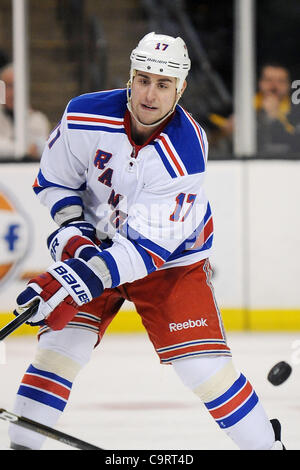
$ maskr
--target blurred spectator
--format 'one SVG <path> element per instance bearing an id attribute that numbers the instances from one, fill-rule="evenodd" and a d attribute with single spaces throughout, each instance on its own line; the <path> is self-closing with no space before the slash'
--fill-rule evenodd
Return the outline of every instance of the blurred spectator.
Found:
<path id="1" fill-rule="evenodd" d="M 262 156 L 284 156 L 300 152 L 300 106 L 292 103 L 290 94 L 291 85 L 289 72 L 283 65 L 273 63 L 263 65 L 261 70 L 258 82 L 258 91 L 254 98 L 254 106 L 256 110 L 257 122 L 257 153 Z M 227 155 L 232 153 L 233 149 L 232 141 L 234 126 L 234 116 L 232 115 L 227 118 L 212 114 L 209 120 L 216 126 L 211 132 L 211 156 Z"/>
<path id="2" fill-rule="evenodd" d="M 5 104 L 0 105 L 0 159 L 13 158 L 14 154 L 14 79 L 13 64 L 6 64 L 0 71 L 0 79 L 5 83 Z M 44 145 L 48 137 L 50 130 L 50 124 L 47 117 L 42 112 L 29 109 L 28 114 L 27 126 L 28 136 L 28 147 L 26 156 L 35 159 L 40 160 Z"/>

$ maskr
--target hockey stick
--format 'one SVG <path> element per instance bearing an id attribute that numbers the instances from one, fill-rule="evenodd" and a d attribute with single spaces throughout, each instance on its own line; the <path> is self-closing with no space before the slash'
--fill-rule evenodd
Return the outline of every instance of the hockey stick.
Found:
<path id="1" fill-rule="evenodd" d="M 47 437 L 81 450 L 105 450 L 86 442 L 67 434 L 37 422 L 21 416 L 19 416 L 13 413 L 9 412 L 4 409 L 0 408 L 0 419 L 7 421 L 35 432 L 37 432 Z"/>
<path id="2" fill-rule="evenodd" d="M 36 313 L 38 306 L 39 301 L 36 301 L 24 312 L 13 319 L 13 320 L 0 330 L 0 342 L 14 331 L 20 326 L 27 321 L 30 317 Z"/>

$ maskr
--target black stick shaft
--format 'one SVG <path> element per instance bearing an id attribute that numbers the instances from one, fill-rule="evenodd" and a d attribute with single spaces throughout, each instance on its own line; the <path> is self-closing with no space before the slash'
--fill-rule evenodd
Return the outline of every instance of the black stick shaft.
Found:
<path id="1" fill-rule="evenodd" d="M 36 313 L 38 306 L 38 302 L 37 302 L 30 306 L 31 307 L 21 314 L 15 318 L 13 320 L 0 330 L 0 341 L 7 337 L 9 335 L 14 331 L 20 326 L 27 321 L 30 317 Z"/>
<path id="2" fill-rule="evenodd" d="M 0 409 L 0 419 L 7 421 L 30 430 L 41 434 L 47 437 L 68 445 L 81 450 L 104 450 L 100 448 L 77 438 L 42 424 L 24 417 L 16 415 L 16 414 L 9 412 L 4 409 Z"/>

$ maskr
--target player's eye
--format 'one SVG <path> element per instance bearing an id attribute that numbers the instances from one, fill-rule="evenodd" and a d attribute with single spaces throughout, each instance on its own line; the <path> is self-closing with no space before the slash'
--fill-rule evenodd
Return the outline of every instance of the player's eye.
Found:
<path id="1" fill-rule="evenodd" d="M 168 85 L 164 83 L 160 83 L 158 84 L 159 88 L 165 89 L 168 88 Z"/>
<path id="2" fill-rule="evenodd" d="M 150 81 L 145 78 L 142 77 L 139 79 L 139 83 L 145 85 L 149 83 L 149 82 Z"/>

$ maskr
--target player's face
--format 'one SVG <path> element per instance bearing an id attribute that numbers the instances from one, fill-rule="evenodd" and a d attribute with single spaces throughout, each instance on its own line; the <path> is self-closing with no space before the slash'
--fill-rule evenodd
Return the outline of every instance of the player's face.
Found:
<path id="1" fill-rule="evenodd" d="M 164 76 L 145 72 L 137 71 L 132 83 L 131 94 L 131 103 L 133 114 L 144 124 L 152 124 L 161 119 L 172 109 L 176 98 L 176 79 L 173 77 Z"/>

